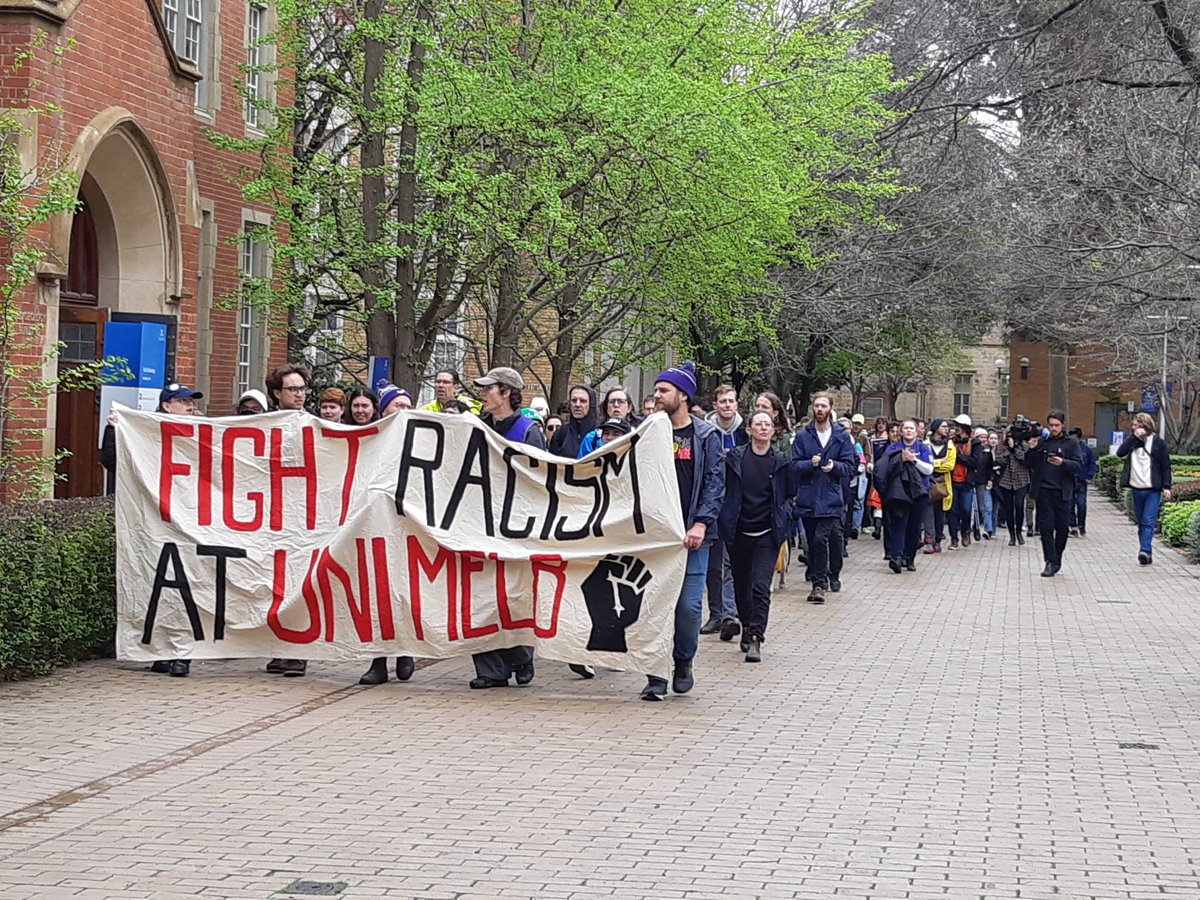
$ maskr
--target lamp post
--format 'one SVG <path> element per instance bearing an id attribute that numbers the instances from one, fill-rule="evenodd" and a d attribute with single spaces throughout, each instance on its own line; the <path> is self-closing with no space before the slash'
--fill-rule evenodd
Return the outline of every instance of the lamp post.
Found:
<path id="1" fill-rule="evenodd" d="M 1160 315 L 1147 315 L 1148 320 L 1163 320 L 1163 336 L 1162 377 L 1159 410 L 1160 423 L 1159 436 L 1165 443 L 1167 436 L 1167 427 L 1166 423 L 1168 399 L 1168 340 L 1169 334 L 1172 329 L 1170 313 Z M 1179 322 L 1188 321 L 1188 316 L 1175 316 L 1173 325 L 1178 328 Z"/>

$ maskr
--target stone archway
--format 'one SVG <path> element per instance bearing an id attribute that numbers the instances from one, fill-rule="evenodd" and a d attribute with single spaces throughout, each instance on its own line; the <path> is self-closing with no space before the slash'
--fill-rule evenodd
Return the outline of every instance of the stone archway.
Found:
<path id="1" fill-rule="evenodd" d="M 102 356 L 104 325 L 113 312 L 161 316 L 175 312 L 169 305 L 179 293 L 181 263 L 179 223 L 166 172 L 152 141 L 129 111 L 114 107 L 97 116 L 81 133 L 69 157 L 78 179 L 81 213 L 61 216 L 52 223 L 50 266 L 57 267 L 60 280 L 59 302 L 52 312 L 48 337 L 66 341 L 75 354 L 93 345 L 75 340 L 81 334 L 95 338 L 95 358 Z M 103 484 L 95 449 L 100 434 L 99 397 L 93 390 L 57 394 L 50 419 L 55 449 L 72 451 L 60 470 L 67 479 L 55 489 L 58 496 L 85 496 L 101 492 Z M 88 249 L 94 255 L 95 281 L 93 293 L 67 289 L 81 267 L 71 257 L 80 253 L 80 217 L 87 214 Z M 59 358 L 59 369 L 87 360 Z"/>

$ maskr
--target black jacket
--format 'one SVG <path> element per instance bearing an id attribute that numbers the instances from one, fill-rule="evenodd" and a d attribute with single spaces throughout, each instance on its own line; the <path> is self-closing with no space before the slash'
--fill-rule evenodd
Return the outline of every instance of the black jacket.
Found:
<path id="1" fill-rule="evenodd" d="M 1039 496 L 1043 490 L 1060 494 L 1063 499 L 1073 497 L 1075 488 L 1075 476 L 1082 468 L 1083 462 L 1078 440 L 1065 434 L 1058 437 L 1048 437 L 1038 442 L 1038 447 L 1026 450 L 1025 461 L 1036 481 L 1036 492 Z M 1062 465 L 1054 465 L 1047 461 L 1052 456 L 1061 456 Z"/>
<path id="2" fill-rule="evenodd" d="M 1165 441 L 1155 435 L 1150 448 L 1151 468 L 1151 485 L 1154 490 L 1170 489 L 1172 483 L 1172 476 L 1170 458 Z M 1144 439 L 1130 435 L 1117 450 L 1117 456 L 1125 459 L 1119 482 L 1121 487 L 1126 488 L 1130 486 L 1131 454 L 1136 450 L 1144 447 Z"/>
<path id="3" fill-rule="evenodd" d="M 770 476 L 773 493 L 772 516 L 772 540 L 781 545 L 787 538 L 790 528 L 795 488 L 790 458 L 780 451 L 768 450 L 774 461 Z M 741 466 L 746 453 L 751 452 L 749 445 L 739 445 L 725 455 L 725 495 L 718 522 L 720 536 L 727 546 L 731 547 L 735 538 L 742 504 L 742 489 Z"/>
<path id="4" fill-rule="evenodd" d="M 555 455 L 574 459 L 578 459 L 580 446 L 587 434 L 597 428 L 597 393 L 589 386 L 578 384 L 572 386 L 568 395 L 578 389 L 586 390 L 590 401 L 588 414 L 580 420 L 571 415 L 557 430 L 550 440 L 549 451 Z"/>

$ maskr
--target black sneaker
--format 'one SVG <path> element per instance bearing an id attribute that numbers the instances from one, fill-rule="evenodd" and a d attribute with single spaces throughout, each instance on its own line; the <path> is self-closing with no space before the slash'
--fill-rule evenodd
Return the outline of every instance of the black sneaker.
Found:
<path id="1" fill-rule="evenodd" d="M 306 675 L 307 660 L 287 659 L 283 661 L 282 675 L 285 677 L 300 677 Z"/>
<path id="2" fill-rule="evenodd" d="M 744 633 L 742 639 L 739 643 L 740 652 L 745 653 L 747 652 L 749 648 L 750 640 L 749 636 Z"/>
<path id="3" fill-rule="evenodd" d="M 1151 555 L 1140 550 L 1137 556 L 1139 564 L 1143 565 L 1143 566 L 1151 564 Z"/>
<path id="4" fill-rule="evenodd" d="M 395 671 L 397 680 L 403 682 L 407 681 L 411 678 L 415 671 L 415 661 L 413 657 L 409 656 L 396 657 L 395 666 Z"/>
<path id="5" fill-rule="evenodd" d="M 665 699 L 667 691 L 667 684 L 666 680 L 652 676 L 647 676 L 647 684 L 640 694 L 640 699 L 644 701 L 661 701 Z"/>
<path id="6" fill-rule="evenodd" d="M 673 691 L 678 694 L 684 694 L 689 692 L 694 687 L 694 681 L 692 665 L 692 661 L 676 661 L 673 675 L 672 686 Z"/>
<path id="7" fill-rule="evenodd" d="M 151 673 L 166 674 L 170 672 L 171 664 L 171 660 L 160 660 L 153 662 L 150 668 Z"/>
<path id="8" fill-rule="evenodd" d="M 745 662 L 752 663 L 756 663 L 761 662 L 761 640 L 757 637 L 753 637 L 750 641 L 745 654 Z"/>
<path id="9" fill-rule="evenodd" d="M 266 672 L 270 674 L 282 674 L 284 670 L 284 660 L 280 658 L 272 658 L 266 665 Z"/>
<path id="10" fill-rule="evenodd" d="M 829 590 L 834 593 L 840 592 L 841 588 L 841 581 L 833 577 L 830 581 Z"/>
<path id="11" fill-rule="evenodd" d="M 726 642 L 730 641 L 742 631 L 740 623 L 736 620 L 731 618 L 724 620 L 721 624 L 719 632 L 720 640 Z"/>
<path id="12" fill-rule="evenodd" d="M 187 677 L 190 673 L 190 662 L 186 660 L 175 660 L 170 663 L 170 669 L 169 674 L 174 677 Z"/>
<path id="13" fill-rule="evenodd" d="M 579 664 L 569 664 L 569 670 L 580 677 L 589 680 L 595 678 L 595 670 L 590 666 Z"/>
<path id="14" fill-rule="evenodd" d="M 891 557 L 889 560 L 889 567 L 894 574 L 901 574 L 901 561 L 899 557 Z"/>
<path id="15" fill-rule="evenodd" d="M 715 617 L 711 617 L 700 627 L 700 635 L 707 635 L 716 633 L 720 631 L 722 624 L 721 620 Z"/>
<path id="16" fill-rule="evenodd" d="M 911 572 L 915 572 L 916 568 L 914 560 L 911 558 L 904 558 L 904 567 L 906 571 Z"/>
<path id="17" fill-rule="evenodd" d="M 516 684 L 522 686 L 530 684 L 533 681 L 535 672 L 533 662 L 519 665 L 513 667 Z"/>

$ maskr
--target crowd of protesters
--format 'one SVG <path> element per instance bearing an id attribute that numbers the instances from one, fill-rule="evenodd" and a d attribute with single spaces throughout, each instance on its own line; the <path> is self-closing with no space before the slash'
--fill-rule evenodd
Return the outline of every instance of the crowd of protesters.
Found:
<path id="1" fill-rule="evenodd" d="M 610 388 L 601 399 L 591 385 L 572 385 L 566 403 L 553 412 L 540 396 L 526 403 L 524 379 L 515 369 L 497 366 L 474 380 L 469 393 L 456 372 L 444 368 L 434 376 L 434 399 L 419 410 L 450 415 L 475 415 L 502 438 L 577 459 L 636 428 L 646 416 L 661 412 L 669 418 L 687 555 L 685 575 L 675 614 L 671 690 L 682 695 L 694 686 L 693 662 L 705 634 L 738 644 L 747 663 L 762 662 L 774 585 L 781 586 L 793 561 L 803 565 L 808 602 L 819 606 L 840 591 L 851 544 L 868 534 L 881 544 L 882 558 L 892 573 L 916 572 L 918 558 L 993 540 L 1006 531 L 1010 548 L 1037 534 L 1047 579 L 1060 572 L 1069 537 L 1087 535 L 1087 485 L 1095 473 L 1095 454 L 1078 428 L 1067 431 L 1064 413 L 1051 409 L 1043 425 L 1019 415 L 1006 427 L 977 428 L 966 414 L 947 419 L 867 420 L 860 414 L 837 416 L 831 395 L 818 392 L 794 428 L 784 401 L 765 391 L 743 405 L 734 386 L 724 385 L 702 398 L 693 365 L 688 361 L 659 373 L 652 393 L 639 400 L 622 386 Z M 284 409 L 311 412 L 324 419 L 359 426 L 415 407 L 411 392 L 391 384 L 345 391 L 332 386 L 311 397 L 311 373 L 302 365 L 288 363 L 266 377 L 266 391 L 246 390 L 232 410 L 242 416 Z M 1153 528 L 1161 501 L 1170 497 L 1170 464 L 1150 416 L 1137 415 L 1130 436 L 1117 452 L 1126 460 L 1121 483 L 1132 490 L 1139 527 L 1139 563 L 1151 565 Z M 534 647 L 523 646 L 474 654 L 475 690 L 529 684 L 534 678 Z M 194 415 L 199 393 L 174 383 L 161 391 L 159 412 Z M 266 671 L 288 677 L 304 676 L 305 660 L 272 659 Z M 116 463 L 113 414 L 104 437 L 101 458 L 112 479 Z M 390 679 L 388 660 L 376 658 L 359 682 L 375 686 Z M 667 680 L 649 676 L 641 699 L 655 701 L 668 695 Z M 187 660 L 155 662 L 152 670 L 185 677 L 191 671 Z M 395 660 L 395 678 L 404 682 L 415 674 L 415 659 L 403 655 Z M 568 669 L 583 678 L 595 677 L 589 666 L 571 665 Z"/>

